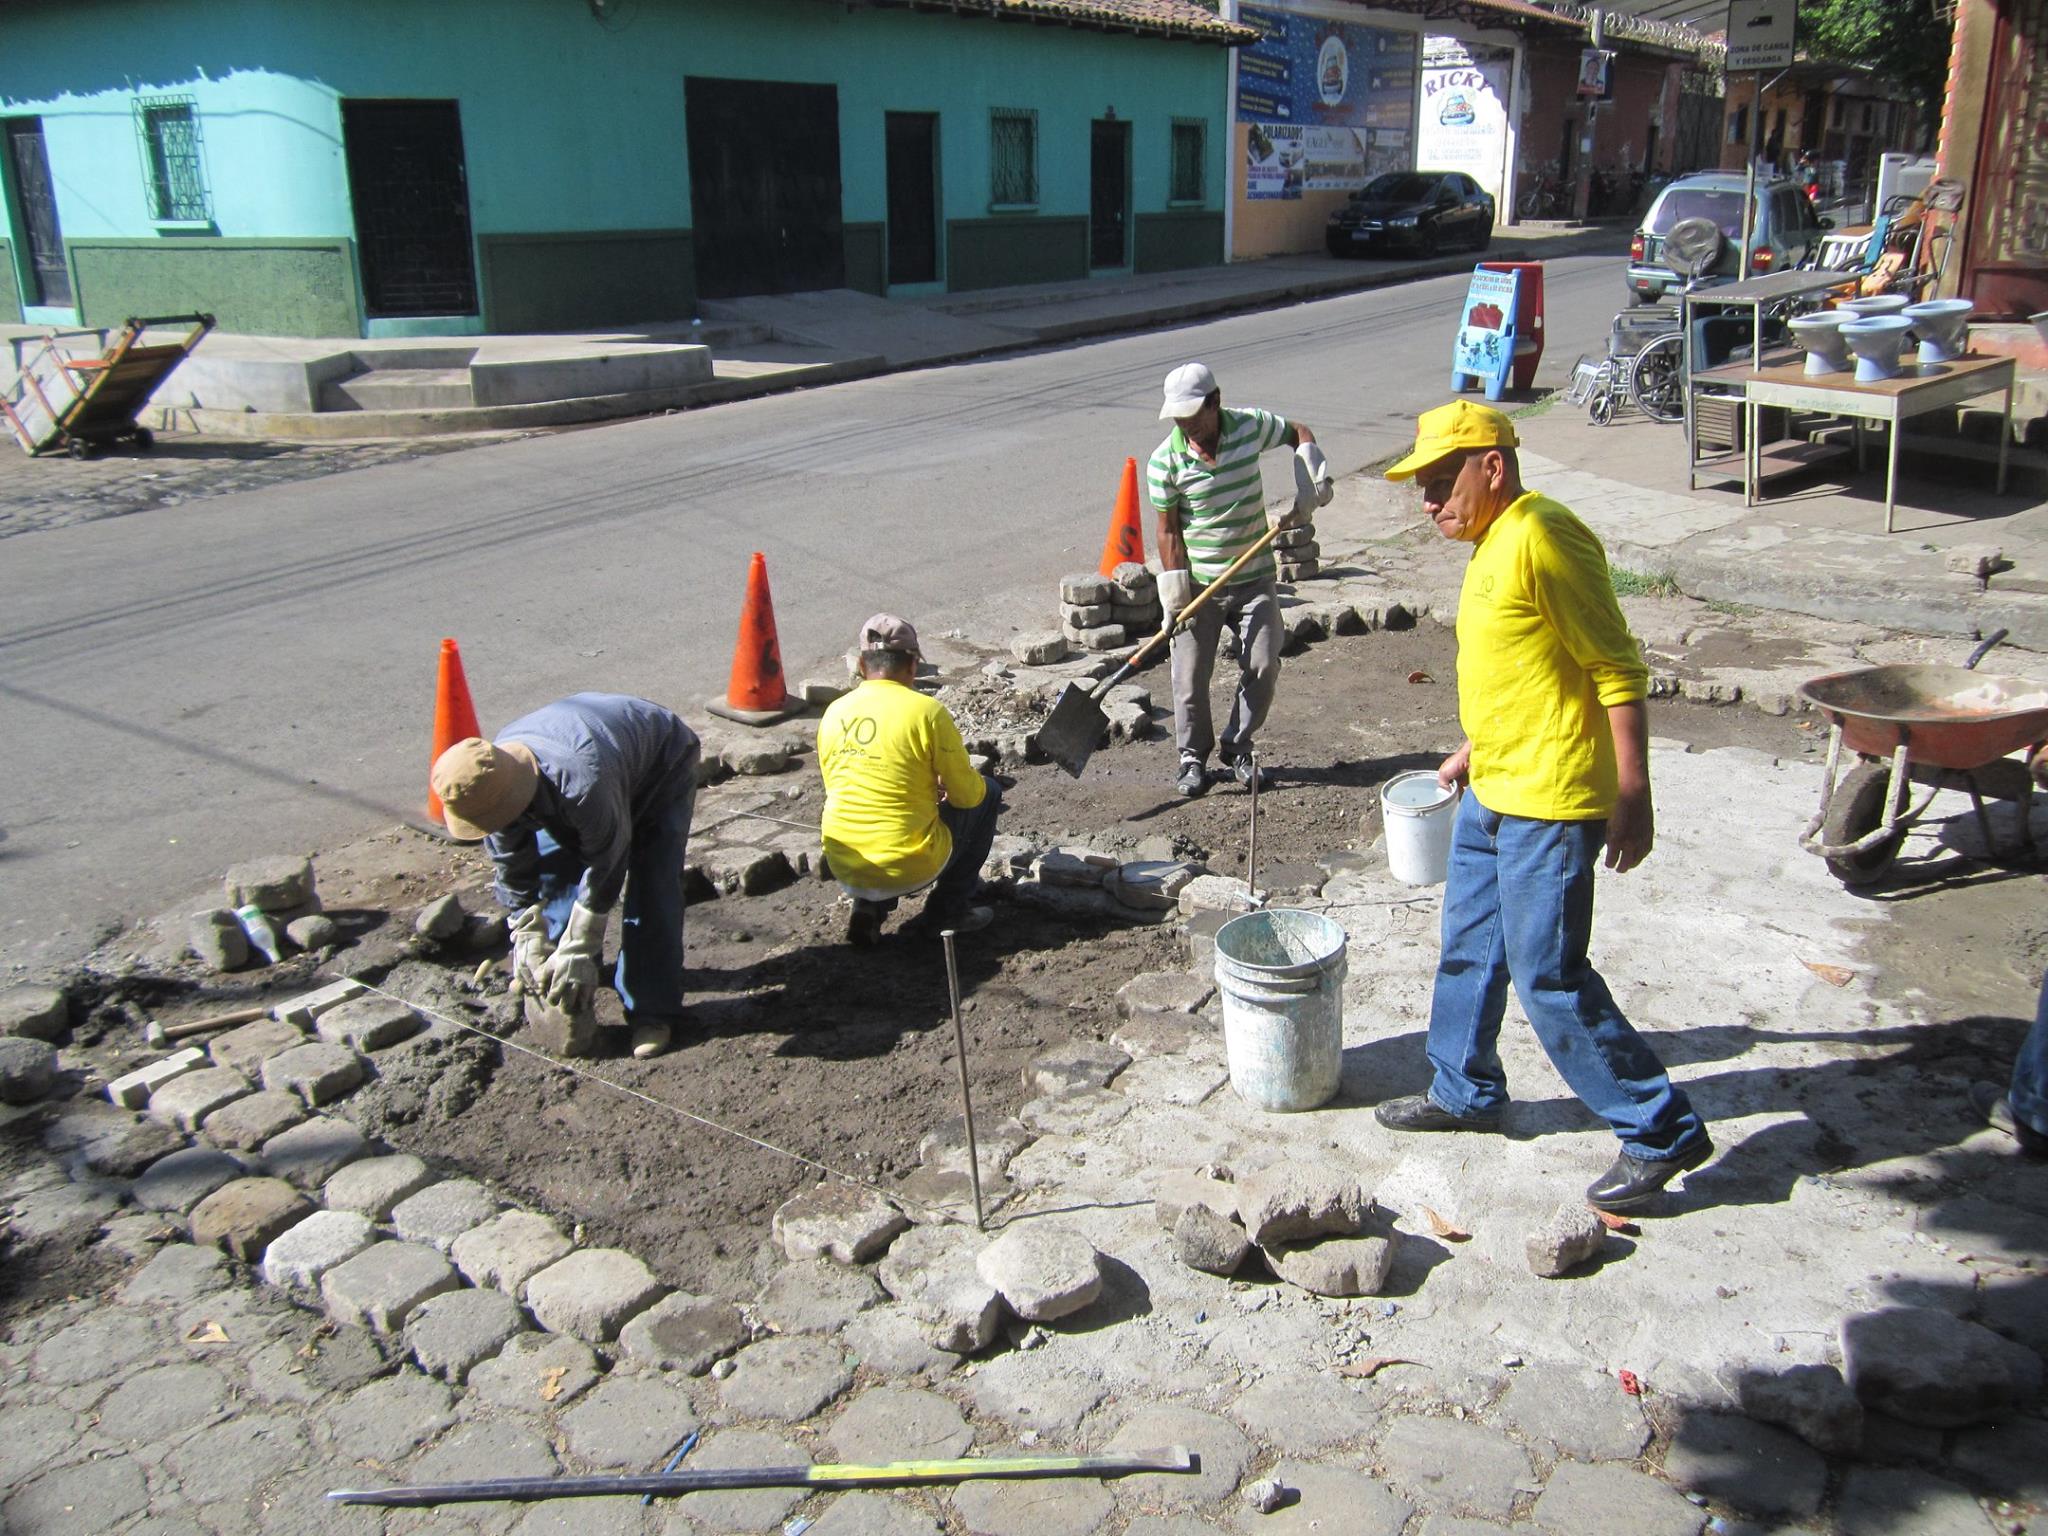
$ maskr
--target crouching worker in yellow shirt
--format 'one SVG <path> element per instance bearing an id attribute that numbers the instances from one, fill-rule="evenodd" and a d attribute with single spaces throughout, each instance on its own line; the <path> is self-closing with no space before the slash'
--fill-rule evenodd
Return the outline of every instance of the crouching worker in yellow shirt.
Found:
<path id="1" fill-rule="evenodd" d="M 1616 1213 L 1642 1209 L 1675 1175 L 1701 1166 L 1714 1150 L 1700 1117 L 1620 1009 L 1588 957 L 1597 864 L 1624 873 L 1647 857 L 1654 841 L 1646 720 L 1647 671 L 1614 595 L 1602 545 L 1574 513 L 1520 484 L 1515 426 L 1497 410 L 1463 400 L 1422 414 L 1414 450 L 1385 473 L 1420 486 L 1424 511 L 1446 538 L 1472 544 L 1457 616 L 1459 713 L 1467 741 L 1438 769 L 1440 783 L 1468 785 L 1456 815 L 1442 915 L 1442 941 L 1426 1042 L 1435 1075 L 1428 1093 L 1381 1103 L 1379 1123 L 1403 1131 L 1495 1131 L 1509 1096 L 1498 1044 L 1510 979 L 1549 1060 L 1573 1091 L 1619 1137 L 1621 1154 L 1586 1193 L 1591 1205 Z"/>
<path id="2" fill-rule="evenodd" d="M 992 909 L 971 903 L 990 850 L 1001 805 L 999 786 L 972 767 L 950 712 L 911 686 L 920 654 L 916 632 L 906 620 L 879 613 L 863 624 L 859 641 L 860 685 L 828 707 L 818 730 L 818 760 L 827 795 L 821 835 L 830 872 L 854 901 L 845 936 L 851 945 L 872 945 L 899 898 L 931 886 L 923 912 L 903 929 L 906 934 L 935 937 L 944 929 L 973 933 L 992 922 Z"/>

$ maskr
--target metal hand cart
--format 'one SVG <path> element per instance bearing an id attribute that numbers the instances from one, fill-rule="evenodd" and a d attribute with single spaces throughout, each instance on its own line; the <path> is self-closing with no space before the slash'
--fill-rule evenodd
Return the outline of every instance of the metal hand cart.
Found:
<path id="1" fill-rule="evenodd" d="M 51 332 L 19 366 L 18 376 L 0 395 L 0 415 L 24 450 L 32 456 L 63 450 L 83 460 L 108 443 L 125 443 L 145 452 L 153 445 L 153 435 L 135 419 L 147 400 L 216 325 L 212 314 L 193 314 L 128 319 L 109 342 L 103 331 Z M 187 333 L 173 342 L 144 344 L 148 329 L 183 326 Z M 98 356 L 80 356 L 65 344 L 90 335 L 104 344 Z"/>

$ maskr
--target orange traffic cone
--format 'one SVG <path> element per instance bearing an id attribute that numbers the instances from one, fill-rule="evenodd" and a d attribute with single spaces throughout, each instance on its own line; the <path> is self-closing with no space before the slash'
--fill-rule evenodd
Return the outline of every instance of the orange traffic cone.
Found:
<path id="1" fill-rule="evenodd" d="M 455 639 L 443 637 L 440 648 L 432 750 L 429 769 L 447 748 L 462 740 L 482 735 Z M 426 812 L 428 820 L 437 828 L 444 827 L 444 808 L 430 781 Z"/>
<path id="2" fill-rule="evenodd" d="M 742 723 L 757 725 L 772 724 L 802 710 L 803 702 L 788 695 L 781 661 L 764 554 L 755 551 L 751 558 L 737 641 L 726 695 L 707 704 L 712 713 Z"/>
<path id="3" fill-rule="evenodd" d="M 1136 458 L 1127 458 L 1107 538 L 1099 566 L 1099 575 L 1110 577 L 1119 564 L 1144 562 L 1142 530 L 1138 502 Z"/>

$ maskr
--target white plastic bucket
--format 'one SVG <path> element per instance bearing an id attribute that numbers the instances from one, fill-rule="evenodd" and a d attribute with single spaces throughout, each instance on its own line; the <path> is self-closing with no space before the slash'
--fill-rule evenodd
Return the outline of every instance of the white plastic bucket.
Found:
<path id="1" fill-rule="evenodd" d="M 1382 821 L 1390 869 L 1396 879 L 1417 887 L 1445 882 L 1460 790 L 1439 784 L 1434 770 L 1419 770 L 1397 774 L 1383 785 L 1381 793 Z"/>
<path id="2" fill-rule="evenodd" d="M 1262 1111 L 1287 1112 L 1315 1109 L 1335 1096 L 1341 1079 L 1343 996 L 1347 936 L 1340 925 L 1323 914 L 1293 909 L 1274 909 L 1244 914 L 1223 924 L 1216 934 L 1215 976 L 1222 997 L 1224 1037 L 1232 1087 L 1241 1099 Z"/>

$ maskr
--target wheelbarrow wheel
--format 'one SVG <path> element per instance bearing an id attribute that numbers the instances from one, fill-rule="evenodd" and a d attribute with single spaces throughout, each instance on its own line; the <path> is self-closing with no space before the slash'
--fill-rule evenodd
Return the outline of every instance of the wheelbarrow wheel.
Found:
<path id="1" fill-rule="evenodd" d="M 1830 846 L 1856 842 L 1882 825 L 1891 785 L 1890 765 L 1878 762 L 1862 762 L 1840 781 L 1832 796 L 1822 830 L 1822 840 Z M 1891 836 L 1858 853 L 1826 859 L 1829 870 L 1846 885 L 1859 886 L 1877 882 L 1891 867 L 1904 840 L 1903 829 L 1896 829 Z"/>
<path id="2" fill-rule="evenodd" d="M 66 443 L 66 451 L 73 460 L 84 461 L 93 456 L 93 445 L 81 437 L 70 437 Z"/>
<path id="3" fill-rule="evenodd" d="M 153 431 L 146 427 L 137 427 L 130 436 L 129 441 L 136 451 L 147 454 L 153 449 L 155 442 Z"/>

